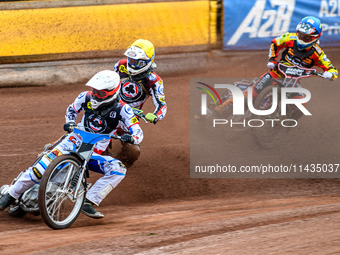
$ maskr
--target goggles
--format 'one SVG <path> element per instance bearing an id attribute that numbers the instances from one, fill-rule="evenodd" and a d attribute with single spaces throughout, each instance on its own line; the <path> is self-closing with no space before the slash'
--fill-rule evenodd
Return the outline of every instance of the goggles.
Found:
<path id="1" fill-rule="evenodd" d="M 305 42 L 312 42 L 317 39 L 317 35 L 309 35 L 302 33 L 299 31 L 297 31 L 297 33 L 298 39 L 299 39 Z"/>
<path id="2" fill-rule="evenodd" d="M 128 61 L 129 65 L 135 68 L 141 68 L 145 66 L 149 63 L 151 59 L 149 60 L 144 60 L 136 59 L 138 60 L 128 57 Z"/>
<path id="3" fill-rule="evenodd" d="M 99 90 L 92 88 L 92 96 L 97 97 L 95 98 L 103 99 L 115 94 L 119 88 L 119 87 L 115 89 L 110 91 L 106 90 Z"/>

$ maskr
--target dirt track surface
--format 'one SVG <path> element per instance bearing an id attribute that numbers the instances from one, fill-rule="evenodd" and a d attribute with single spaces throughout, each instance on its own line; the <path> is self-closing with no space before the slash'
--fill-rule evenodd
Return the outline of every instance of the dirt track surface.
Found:
<path id="1" fill-rule="evenodd" d="M 221 62 L 220 68 L 209 68 L 205 71 L 178 77 L 164 77 L 165 83 L 166 100 L 169 106 L 169 112 L 164 121 L 156 125 L 142 125 L 145 135 L 141 157 L 132 168 L 128 170 L 127 176 L 102 204 L 100 209 L 106 216 L 101 220 L 94 220 L 82 215 L 77 220 L 68 230 L 54 231 L 48 228 L 39 217 L 28 215 L 21 219 L 13 219 L 5 212 L 0 212 L 0 254 L 336 254 L 340 252 L 338 227 L 340 223 L 340 188 L 338 179 L 189 179 L 189 81 L 191 77 L 254 77 L 266 71 L 265 65 L 257 65 L 266 61 L 266 52 L 252 54 L 236 55 L 229 58 L 217 57 L 212 59 L 213 63 Z M 84 85 L 54 87 L 1 89 L 0 97 L 2 104 L 0 158 L 0 185 L 8 183 L 31 163 L 44 144 L 57 139 L 63 133 L 62 128 L 66 108 L 81 91 L 85 90 Z M 335 100 L 326 115 L 317 111 L 316 102 L 311 104 L 314 115 L 328 116 L 327 130 L 310 129 L 313 135 L 313 139 L 307 136 L 304 142 L 305 148 L 317 144 L 309 150 L 300 150 L 300 158 L 305 159 L 319 151 L 323 152 L 328 150 L 334 158 L 339 149 L 335 142 L 330 148 L 327 139 L 339 139 L 335 133 L 338 128 L 339 106 L 336 93 L 338 88 L 313 88 L 312 94 L 320 94 L 323 99 Z M 326 52 L 336 66 L 340 66 L 340 52 L 335 50 Z M 279 156 L 272 152 L 266 152 L 255 150 L 252 155 L 266 159 Z M 234 153 L 233 157 L 237 157 L 237 149 L 226 146 L 226 152 Z M 92 181 L 100 176 L 92 173 Z M 151 101 L 145 108 L 152 110 Z M 245 160 L 245 155 L 240 155 L 240 161 Z M 242 142 L 249 143 L 247 135 Z"/>

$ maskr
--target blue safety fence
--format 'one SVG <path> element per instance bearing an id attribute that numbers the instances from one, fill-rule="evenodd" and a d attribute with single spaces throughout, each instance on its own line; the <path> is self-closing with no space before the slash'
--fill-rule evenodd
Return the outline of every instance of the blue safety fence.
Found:
<path id="1" fill-rule="evenodd" d="M 296 27 L 300 20 L 306 16 L 314 16 L 320 18 L 323 28 L 323 33 L 320 39 L 320 46 L 324 47 L 333 46 L 340 46 L 340 0 L 248 0 L 244 1 L 224 0 L 224 25 L 223 46 L 224 50 L 253 50 L 268 49 L 271 41 L 275 37 L 279 36 L 287 32 L 296 32 Z"/>

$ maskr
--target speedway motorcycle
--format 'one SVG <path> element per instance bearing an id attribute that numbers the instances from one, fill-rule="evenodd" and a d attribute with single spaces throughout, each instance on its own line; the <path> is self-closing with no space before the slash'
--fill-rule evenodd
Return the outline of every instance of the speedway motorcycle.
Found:
<path id="1" fill-rule="evenodd" d="M 25 192 L 9 207 L 8 214 L 14 217 L 23 217 L 27 212 L 36 216 L 40 215 L 46 224 L 53 229 L 64 229 L 72 225 L 79 215 L 85 200 L 86 194 L 92 184 L 86 182 L 89 177 L 89 170 L 87 165 L 91 157 L 98 142 L 113 139 L 120 139 L 120 136 L 114 135 L 89 133 L 76 127 L 72 127 L 71 133 L 79 138 L 80 144 L 77 145 L 78 149 L 67 154 L 56 157 L 46 169 L 42 177 L 40 184 L 36 184 Z M 68 134 L 67 133 L 52 145 L 48 144 L 44 147 L 44 151 L 37 158 L 33 165 L 40 161 L 42 157 L 49 154 Z M 8 192 L 10 185 L 3 185 L 0 189 L 0 197 Z M 137 109 L 133 109 L 136 116 L 145 120 L 143 111 Z M 14 179 L 11 184 L 12 185 L 16 182 L 22 173 Z"/>
<path id="2" fill-rule="evenodd" d="M 295 88 L 293 87 L 301 88 L 300 79 L 309 77 L 314 75 L 322 77 L 322 74 L 315 69 L 304 68 L 293 65 L 288 65 L 284 63 L 278 63 L 276 66 L 276 70 L 283 74 L 284 77 L 273 80 L 272 84 L 261 91 L 253 104 L 255 109 L 260 110 L 267 110 L 272 108 L 273 102 L 273 88 L 277 88 L 277 105 L 276 109 L 272 114 L 264 116 L 260 116 L 252 114 L 247 107 L 246 100 L 245 101 L 245 115 L 243 116 L 233 115 L 233 105 L 232 103 L 223 108 L 221 112 L 216 111 L 215 107 L 211 107 L 208 111 L 211 115 L 230 119 L 235 122 L 246 121 L 253 119 L 256 119 L 265 123 L 270 123 L 270 120 L 275 120 L 275 123 L 279 123 L 284 119 L 296 120 L 300 118 L 302 114 L 300 110 L 294 105 L 287 105 L 287 109 L 285 117 L 281 115 L 281 88 Z M 257 145 L 262 148 L 269 149 L 273 145 L 272 141 L 278 139 L 278 135 L 282 129 L 282 125 L 273 125 L 269 127 L 241 127 L 239 125 L 233 130 L 243 131 L 251 129 L 252 135 Z M 246 90 L 257 82 L 259 78 L 256 78 L 251 81 L 244 80 L 235 82 L 234 85 L 243 91 Z M 233 98 L 232 94 L 229 90 L 221 97 L 222 103 Z M 293 96 L 288 93 L 287 97 Z"/>

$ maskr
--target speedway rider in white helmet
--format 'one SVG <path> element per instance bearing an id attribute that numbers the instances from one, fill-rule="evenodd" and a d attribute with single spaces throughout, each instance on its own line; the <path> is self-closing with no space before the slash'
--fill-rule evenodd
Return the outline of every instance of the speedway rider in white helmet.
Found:
<path id="1" fill-rule="evenodd" d="M 109 70 L 104 70 L 96 74 L 88 81 L 86 85 L 91 87 L 91 91 L 82 92 L 67 109 L 65 118 L 64 131 L 70 131 L 70 127 L 76 125 L 76 120 L 78 112 L 85 111 L 81 121 L 77 126 L 81 129 L 93 133 L 112 134 L 116 133 L 118 127 L 124 127 L 129 130 L 130 134 L 126 133 L 121 138 L 122 142 L 134 144 L 139 144 L 143 138 L 143 134 L 138 121 L 129 105 L 121 101 L 119 97 L 119 90 L 121 85 L 119 76 L 116 72 Z M 124 179 L 126 171 L 126 167 L 118 160 L 110 156 L 101 154 L 107 147 L 110 141 L 101 141 L 96 146 L 93 154 L 88 164 L 90 170 L 103 174 L 104 176 L 98 179 L 87 193 L 85 203 L 82 209 L 82 213 L 93 218 L 102 218 L 105 216 L 94 209 L 93 205 L 99 205 L 102 201 L 110 192 L 114 188 Z M 50 153 L 42 157 L 39 162 L 33 165 L 23 172 L 15 183 L 10 188 L 8 193 L 0 198 L 0 210 L 4 210 L 24 193 L 28 189 L 40 181 L 47 167 L 55 157 L 64 154 L 68 154 L 70 150 L 76 150 L 77 139 L 79 138 L 71 133 L 66 136 L 61 142 L 54 147 Z"/>
<path id="2" fill-rule="evenodd" d="M 121 100 L 130 105 L 131 107 L 141 109 L 149 97 L 152 98 L 155 108 L 154 113 L 146 113 L 146 120 L 154 124 L 163 119 L 167 111 L 167 105 L 165 101 L 163 82 L 162 78 L 154 72 L 156 65 L 154 62 L 155 56 L 155 49 L 153 45 L 150 41 L 143 39 L 139 39 L 131 44 L 124 54 L 128 58 L 120 60 L 115 64 L 114 69 L 119 75 L 122 83 L 120 91 Z M 140 154 L 140 146 L 132 146 L 129 144 L 125 144 L 120 155 L 116 156 L 119 158 L 127 165 L 127 167 L 131 166 L 135 160 L 137 160 Z"/>

